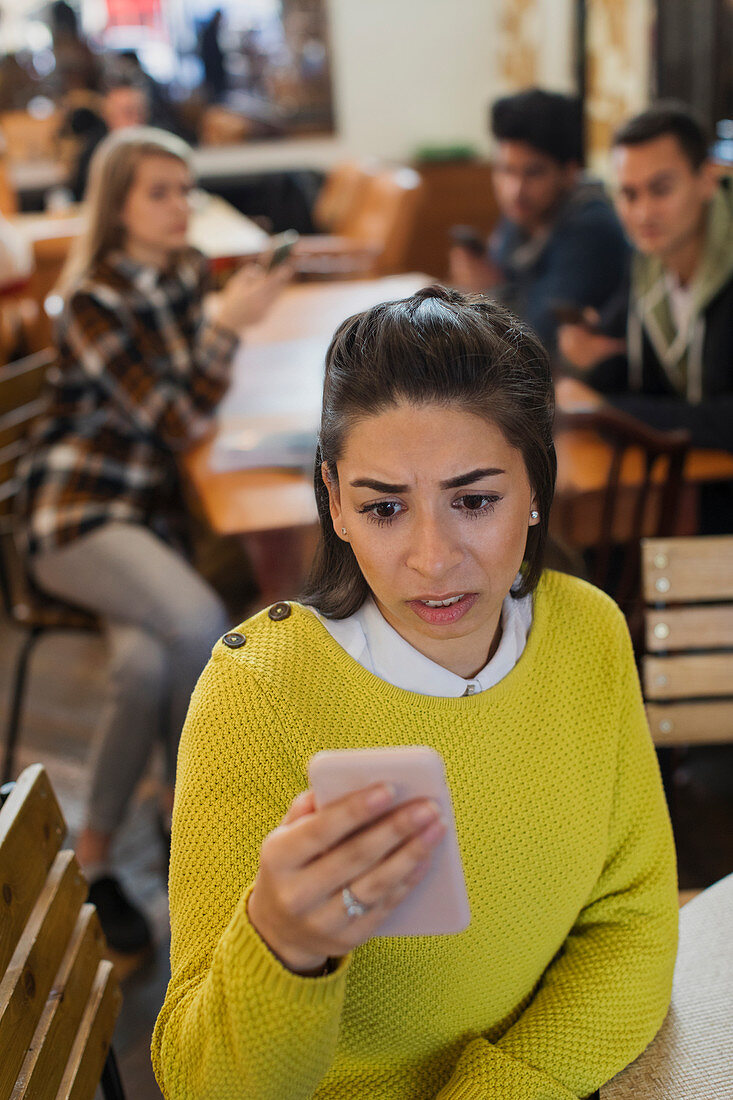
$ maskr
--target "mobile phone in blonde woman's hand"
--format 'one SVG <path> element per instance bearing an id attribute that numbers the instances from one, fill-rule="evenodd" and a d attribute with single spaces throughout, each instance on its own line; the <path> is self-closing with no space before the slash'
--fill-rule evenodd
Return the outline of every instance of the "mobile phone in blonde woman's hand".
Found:
<path id="1" fill-rule="evenodd" d="M 270 253 L 265 265 L 266 271 L 270 272 L 286 261 L 300 238 L 299 232 L 292 230 L 288 230 L 272 238 L 270 243 L 271 247 Z"/>
<path id="2" fill-rule="evenodd" d="M 446 827 L 445 837 L 433 853 L 430 868 L 425 876 L 390 914 L 374 934 L 378 936 L 454 934 L 464 930 L 470 922 L 470 912 L 452 806 L 443 760 L 439 753 L 426 746 L 404 746 L 373 749 L 328 750 L 317 753 L 311 758 L 308 768 L 309 784 L 314 793 L 317 808 L 374 783 L 387 783 L 397 791 L 393 806 L 418 798 L 429 798 L 437 804 Z"/>

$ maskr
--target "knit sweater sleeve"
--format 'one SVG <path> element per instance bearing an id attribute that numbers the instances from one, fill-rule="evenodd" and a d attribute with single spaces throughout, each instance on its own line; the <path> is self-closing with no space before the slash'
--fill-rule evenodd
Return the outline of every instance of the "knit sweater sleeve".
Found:
<path id="1" fill-rule="evenodd" d="M 677 940 L 677 903 L 674 846 L 655 754 L 648 730 L 626 625 L 621 622 L 617 654 L 619 734 L 615 788 L 608 830 L 607 856 L 603 870 L 557 956 L 545 972 L 526 1011 L 494 1045 L 480 1038 L 466 1046 L 449 1083 L 440 1091 L 439 1100 L 480 1100 L 501 1095 L 502 1100 L 568 1100 L 587 1096 L 635 1058 L 648 1045 L 663 1021 L 670 999 Z M 609 651 L 609 673 L 614 667 Z"/>
<path id="2" fill-rule="evenodd" d="M 332 974 L 319 978 L 298 977 L 282 967 L 248 920 L 247 899 L 256 873 L 261 840 L 280 820 L 303 783 L 289 757 L 286 734 L 274 704 L 243 663 L 220 643 L 194 691 L 180 746 L 170 872 L 171 931 L 171 982 L 153 1035 L 152 1054 L 156 1076 L 167 1100 L 307 1100 L 334 1059 L 349 961 L 343 959 Z"/>

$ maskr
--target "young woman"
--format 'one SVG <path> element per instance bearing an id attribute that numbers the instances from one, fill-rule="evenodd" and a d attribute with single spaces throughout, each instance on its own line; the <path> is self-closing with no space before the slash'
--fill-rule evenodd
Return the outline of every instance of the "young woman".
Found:
<path id="1" fill-rule="evenodd" d="M 486 300 L 432 288 L 352 318 L 340 326 L 328 351 L 316 485 L 322 535 L 320 551 L 302 603 L 277 604 L 223 639 L 195 690 L 180 748 L 171 864 L 172 978 L 152 1043 L 156 1074 L 167 1099 L 369 1100 L 567 1100 L 588 1095 L 635 1057 L 655 1035 L 669 1002 L 676 943 L 677 908 L 673 841 L 624 619 L 607 596 L 574 578 L 541 569 L 555 476 L 552 385 L 547 357 L 536 338 L 505 310 Z M 318 749 L 431 745 L 446 761 L 471 909 L 471 925 L 458 936 L 384 938 L 374 932 L 424 875 L 445 831 L 436 807 L 423 798 L 398 806 L 388 785 L 376 784 L 317 811 L 306 782 L 308 760 Z"/>
<path id="2" fill-rule="evenodd" d="M 43 590 L 101 616 L 111 648 L 108 697 L 99 732 L 86 826 L 78 838 L 77 854 L 91 884 L 90 892 L 111 945 L 121 951 L 137 951 L 150 941 L 145 916 L 129 901 L 108 866 L 111 842 L 156 739 L 163 737 L 169 762 L 169 785 L 163 810 L 170 815 L 175 754 L 192 687 L 226 621 L 223 604 L 175 547 L 175 529 L 182 515 L 175 456 L 210 428 L 212 412 L 228 386 L 233 352 L 245 327 L 261 317 L 280 288 L 285 274 L 265 276 L 246 269 L 233 276 L 223 291 L 204 300 L 209 289 L 207 260 L 186 244 L 192 178 L 187 145 L 171 135 L 154 129 L 129 129 L 110 136 L 95 155 L 88 197 L 88 228 L 61 279 L 67 298 L 58 333 L 58 363 L 50 379 L 48 409 L 22 473 L 26 484 L 20 500 L 31 573 Z"/>

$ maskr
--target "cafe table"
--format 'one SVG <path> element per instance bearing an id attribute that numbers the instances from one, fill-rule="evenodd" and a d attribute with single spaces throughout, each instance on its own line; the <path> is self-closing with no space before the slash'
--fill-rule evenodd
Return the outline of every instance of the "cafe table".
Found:
<path id="1" fill-rule="evenodd" d="M 349 315 L 384 300 L 407 296 L 431 281 L 427 276 L 415 273 L 378 279 L 295 285 L 287 288 L 264 321 L 250 329 L 235 358 L 232 387 L 220 408 L 215 433 L 187 453 L 182 464 L 191 495 L 215 534 L 239 537 L 250 553 L 264 603 L 295 595 L 316 542 L 316 514 L 311 469 L 286 465 L 237 469 L 235 457 L 227 470 L 220 457 L 221 443 L 241 430 L 271 422 L 316 430 L 325 353 L 334 328 Z M 578 429 L 557 433 L 558 473 L 555 510 L 564 517 L 560 538 L 567 547 L 582 548 L 591 543 L 592 534 L 583 518 L 598 503 L 607 479 L 611 456 L 610 447 L 595 433 Z M 733 477 L 733 455 L 723 452 L 695 450 L 688 455 L 684 476 L 689 483 Z M 602 400 L 592 389 L 573 379 L 561 379 L 557 386 L 558 406 L 567 410 L 589 408 Z M 629 484 L 641 475 L 631 460 L 623 474 Z"/>
<path id="2" fill-rule="evenodd" d="M 601 1100 L 732 1100 L 733 1089 L 733 874 L 700 893 L 680 909 L 679 941 L 670 1008 L 658 1034 L 642 1054 L 600 1090 Z"/>
<path id="3" fill-rule="evenodd" d="M 236 454 L 227 452 L 226 441 L 250 429 L 302 428 L 315 434 L 318 420 L 325 353 L 334 328 L 347 316 L 382 301 L 407 296 L 431 281 L 428 276 L 414 273 L 368 280 L 296 284 L 286 289 L 264 321 L 248 330 L 246 339 L 235 356 L 232 386 L 220 408 L 215 432 L 183 457 L 183 469 L 190 497 L 216 534 L 240 538 L 250 554 L 264 603 L 296 595 L 316 542 L 316 511 L 313 490 L 312 463 L 287 465 L 287 454 L 278 466 L 238 468 Z M 584 520 L 593 504 L 598 505 L 608 474 L 611 453 L 608 445 L 597 435 L 584 429 L 557 432 L 558 473 L 555 511 L 564 518 L 560 537 L 566 547 L 580 550 L 591 543 L 593 535 Z M 689 453 L 684 476 L 693 485 L 702 481 L 733 477 L 733 454 L 696 450 Z M 557 386 L 557 404 L 564 409 L 588 408 L 602 399 L 585 385 L 572 379 L 561 379 Z M 641 475 L 631 459 L 623 475 L 629 485 Z"/>

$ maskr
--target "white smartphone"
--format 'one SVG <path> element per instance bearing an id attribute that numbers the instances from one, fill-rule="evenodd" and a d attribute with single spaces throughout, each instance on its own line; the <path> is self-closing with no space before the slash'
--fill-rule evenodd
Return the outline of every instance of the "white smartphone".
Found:
<path id="1" fill-rule="evenodd" d="M 447 833 L 433 854 L 431 866 L 426 876 L 391 913 L 374 934 L 381 936 L 397 936 L 453 934 L 464 930 L 470 922 L 470 912 L 450 795 L 443 760 L 439 753 L 425 745 L 372 749 L 346 750 L 327 750 L 316 753 L 310 760 L 308 768 L 309 781 L 318 808 L 357 790 L 378 782 L 391 783 L 397 791 L 394 805 L 416 798 L 430 798 L 439 805 Z"/>

